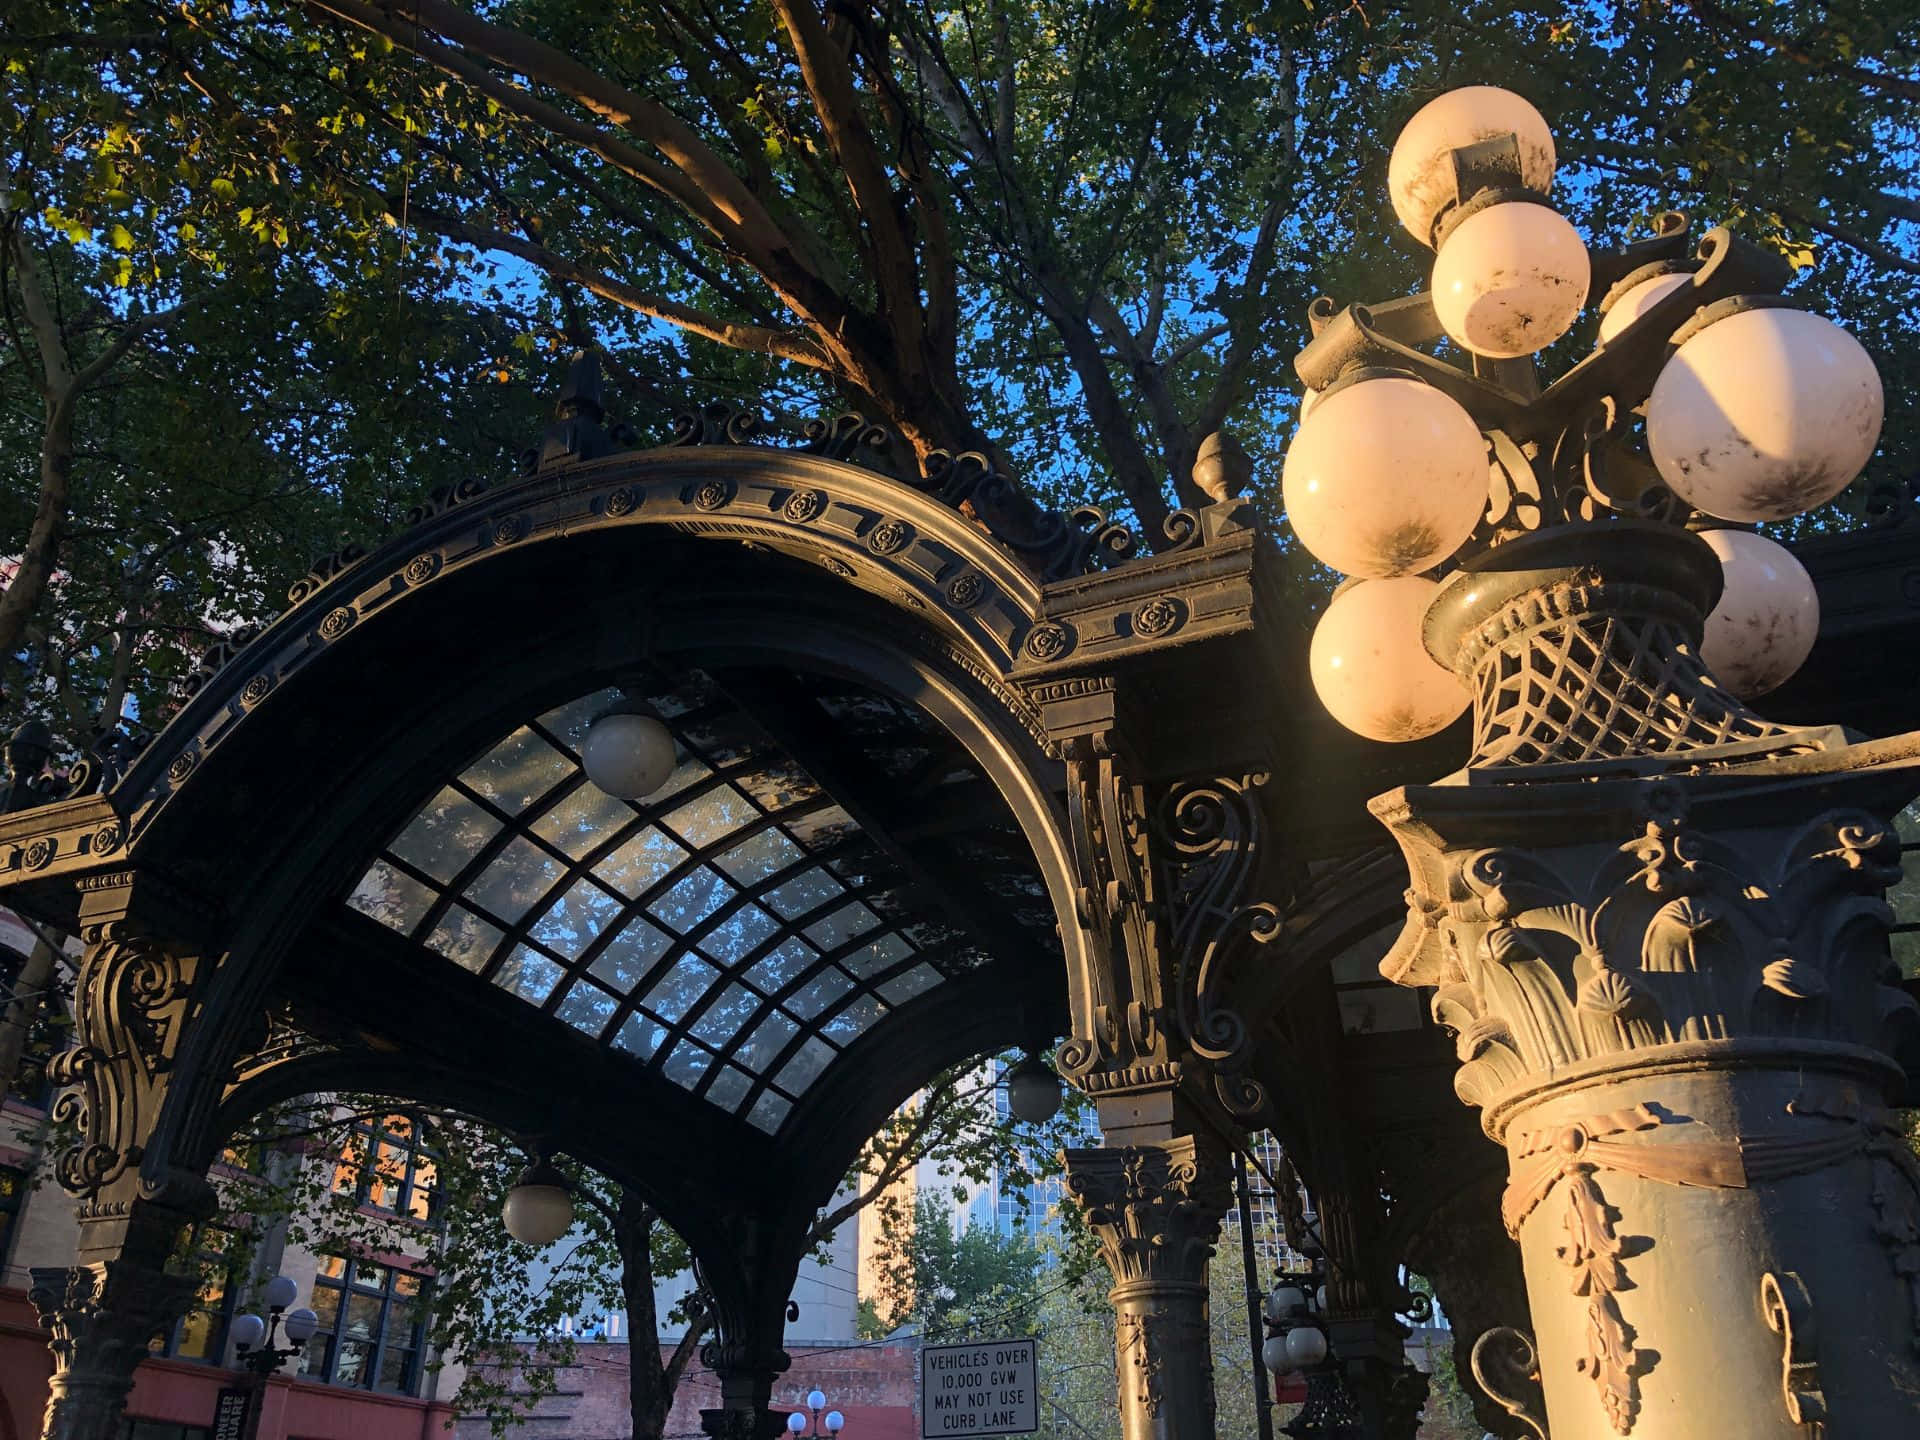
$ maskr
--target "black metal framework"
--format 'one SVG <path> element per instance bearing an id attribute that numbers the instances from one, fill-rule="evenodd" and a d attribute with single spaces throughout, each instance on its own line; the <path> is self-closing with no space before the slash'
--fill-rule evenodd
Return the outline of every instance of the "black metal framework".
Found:
<path id="1" fill-rule="evenodd" d="M 424 1346 L 428 1279 L 402 1268 L 365 1259 L 324 1256 L 313 1282 L 311 1305 L 320 1322 L 300 1359 L 299 1373 L 334 1385 L 411 1395 L 418 1387 Z"/>
<path id="2" fill-rule="evenodd" d="M 384 849 L 350 894 L 348 904 L 762 1130 L 773 1132 L 837 1055 L 896 1007 L 988 962 L 973 939 L 929 912 L 905 868 L 711 676 L 697 670 L 645 686 L 647 702 L 674 732 L 682 762 L 664 788 L 638 807 L 605 795 L 585 780 L 577 755 L 588 725 L 617 698 L 613 691 L 595 691 L 516 728 L 441 789 Z M 886 698 L 844 686 L 800 690 L 879 774 L 900 785 L 966 786 L 976 778 L 923 716 Z M 1014 833 L 1011 852 L 976 834 L 955 839 L 1037 948 L 1053 915 Z"/>

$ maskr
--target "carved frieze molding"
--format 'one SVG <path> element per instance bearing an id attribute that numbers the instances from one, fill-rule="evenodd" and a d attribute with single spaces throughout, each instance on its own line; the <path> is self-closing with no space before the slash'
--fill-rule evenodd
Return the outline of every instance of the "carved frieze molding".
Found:
<path id="1" fill-rule="evenodd" d="M 1898 837 L 1887 823 L 1865 810 L 1840 808 L 1741 845 L 1688 823 L 1686 797 L 1676 784 L 1646 784 L 1638 832 L 1611 846 L 1521 847 L 1450 846 L 1415 821 L 1395 826 L 1414 871 L 1407 924 L 1381 971 L 1401 984 L 1437 986 L 1433 1014 L 1457 1035 L 1461 1098 L 1483 1108 L 1557 1074 L 1678 1044 L 1763 1040 L 1886 1048 L 1895 1030 L 1920 1016 L 1889 958 L 1885 937 L 1892 918 L 1882 892 L 1901 875 Z"/>

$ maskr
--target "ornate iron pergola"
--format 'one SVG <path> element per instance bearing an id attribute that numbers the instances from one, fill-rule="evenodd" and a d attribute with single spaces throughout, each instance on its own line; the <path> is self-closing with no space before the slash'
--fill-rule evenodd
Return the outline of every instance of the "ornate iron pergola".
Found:
<path id="1" fill-rule="evenodd" d="M 0 817 L 0 899 L 82 937 L 75 1047 L 58 1065 L 84 1141 L 58 1163 L 82 1218 L 77 1265 L 35 1277 L 57 1361 L 49 1435 L 109 1437 L 146 1336 L 189 1300 L 165 1261 L 178 1230 L 212 1204 L 204 1174 L 228 1137 L 264 1106 L 293 1095 L 352 1088 L 481 1115 L 643 1193 L 692 1245 L 717 1304 L 715 1436 L 767 1440 L 785 1307 L 810 1222 L 873 1129 L 937 1070 L 977 1054 L 1061 1036 L 1060 1069 L 1097 1099 L 1106 1145 L 1069 1155 L 1070 1179 L 1114 1266 L 1127 1435 L 1211 1432 L 1204 1262 L 1229 1199 L 1227 1155 L 1250 1128 L 1273 1127 L 1314 1187 L 1331 1267 L 1332 1336 L 1373 1434 L 1411 1434 L 1395 1314 L 1402 1261 L 1430 1276 L 1464 1339 L 1525 1317 L 1518 1263 L 1497 1220 L 1503 1158 L 1448 1092 L 1455 1051 L 1418 996 L 1384 982 L 1377 967 L 1404 918 L 1406 871 L 1364 806 L 1377 791 L 1453 768 L 1466 727 L 1409 747 L 1376 746 L 1339 732 L 1305 693 L 1305 606 L 1250 502 L 1232 498 L 1176 519 L 1151 552 L 1095 511 L 1047 514 L 978 455 L 907 465 L 857 416 L 815 426 L 802 445 L 761 444 L 740 416 L 693 417 L 660 449 L 623 449 L 605 425 L 592 361 L 579 360 L 549 431 L 516 480 L 435 494 L 377 548 L 329 557 L 293 587 L 285 615 L 209 656 L 178 714 L 123 771 L 82 766 L 76 793 Z M 1914 715 L 1912 687 L 1875 660 L 1920 642 L 1920 531 L 1892 528 L 1806 546 L 1832 632 L 1776 711 L 1891 730 Z M 629 805 L 586 783 L 578 759 L 583 727 L 617 694 L 644 699 L 672 730 L 682 763 L 662 793 Z"/>

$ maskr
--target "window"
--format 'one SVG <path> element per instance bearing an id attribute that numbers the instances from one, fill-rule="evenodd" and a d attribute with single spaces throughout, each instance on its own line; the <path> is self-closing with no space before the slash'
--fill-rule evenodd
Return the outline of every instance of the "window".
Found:
<path id="1" fill-rule="evenodd" d="M 422 1117 L 395 1113 L 380 1120 L 356 1124 L 349 1133 L 335 1162 L 333 1188 L 336 1193 L 357 1193 L 362 1204 L 420 1221 L 430 1221 L 437 1215 L 437 1168 L 426 1121 Z"/>
<path id="2" fill-rule="evenodd" d="M 122 1440 L 210 1440 L 211 1433 L 209 1428 L 126 1416 L 121 1429 Z"/>
<path id="3" fill-rule="evenodd" d="M 9 1253 L 14 1229 L 29 1186 L 29 1174 L 24 1170 L 8 1166 L 0 1166 L 0 1261 L 4 1261 Z"/>
<path id="4" fill-rule="evenodd" d="M 399 1394 L 412 1394 L 418 1385 L 426 1315 L 426 1282 L 417 1274 L 365 1260 L 327 1256 L 313 1282 L 312 1302 L 319 1326 L 300 1361 L 300 1373 L 332 1384 Z"/>
<path id="5" fill-rule="evenodd" d="M 207 1224 L 194 1233 L 187 1260 L 201 1281 L 194 1305 L 153 1348 L 156 1354 L 217 1365 L 223 1358 L 228 1327 L 233 1316 L 246 1237 L 232 1230 Z"/>

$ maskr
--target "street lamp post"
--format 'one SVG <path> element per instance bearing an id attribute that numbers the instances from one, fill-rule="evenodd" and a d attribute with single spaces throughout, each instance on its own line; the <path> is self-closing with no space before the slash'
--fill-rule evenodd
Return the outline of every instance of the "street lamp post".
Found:
<path id="1" fill-rule="evenodd" d="M 1262 1349 L 1261 1361 L 1276 1380 L 1295 1373 L 1305 1380 L 1307 1395 L 1301 1412 L 1278 1429 L 1297 1440 L 1358 1440 L 1364 1434 L 1362 1416 L 1343 1375 L 1328 1333 L 1325 1270 L 1317 1261 L 1309 1271 L 1281 1271 L 1262 1311 L 1268 1334 Z"/>
<path id="2" fill-rule="evenodd" d="M 819 1388 L 811 1389 L 805 1399 L 807 1412 L 795 1411 L 790 1413 L 785 1424 L 790 1440 L 799 1440 L 802 1436 L 810 1440 L 837 1440 L 845 1424 L 844 1414 L 836 1409 L 827 1409 L 827 1396 Z"/>
<path id="3" fill-rule="evenodd" d="M 283 1275 L 276 1275 L 262 1288 L 261 1299 L 267 1311 L 266 1317 L 246 1311 L 234 1318 L 230 1332 L 236 1348 L 238 1365 L 246 1377 L 247 1400 L 244 1436 L 250 1440 L 258 1434 L 267 1379 L 280 1370 L 286 1361 L 302 1351 L 317 1329 L 318 1316 L 306 1306 L 288 1310 L 298 1295 L 297 1283 Z M 278 1343 L 283 1332 L 288 1344 Z"/>
<path id="4" fill-rule="evenodd" d="M 1552 135 L 1520 97 L 1482 87 L 1441 97 L 1412 120 L 1388 171 L 1396 214 L 1436 255 L 1428 294 L 1343 311 L 1321 300 L 1296 368 L 1310 392 L 1282 481 L 1295 534 L 1314 555 L 1349 574 L 1313 636 L 1312 677 L 1326 707 L 1349 728 L 1384 741 L 1420 738 L 1472 710 L 1472 758 L 1459 774 L 1373 801 L 1410 862 L 1409 920 L 1381 969 L 1393 981 L 1434 990 L 1434 1015 L 1458 1035 L 1457 1090 L 1510 1155 L 1503 1219 L 1522 1249 L 1536 1338 L 1496 1334 L 1476 1352 L 1525 1357 L 1505 1381 L 1475 1364 L 1490 1392 L 1539 1427 L 1537 1384 L 1556 1440 L 1696 1437 L 1703 1426 L 1757 1440 L 1798 1440 L 1823 1421 L 1838 1435 L 1912 1430 L 1920 1391 L 1920 1174 L 1889 1104 L 1900 1098 L 1920 1014 L 1888 958 L 1884 888 L 1901 874 L 1892 817 L 1920 786 L 1920 736 L 1857 744 L 1836 728 L 1779 726 L 1747 706 L 1803 660 L 1818 624 L 1810 585 L 1792 555 L 1751 528 L 1823 505 L 1853 480 L 1876 446 L 1883 398 L 1870 358 L 1842 329 L 1782 298 L 1790 267 L 1722 227 L 1690 242 L 1683 217 L 1661 216 L 1652 237 L 1614 252 L 1590 251 L 1551 207 Z M 1602 294 L 1598 348 L 1542 388 L 1530 356 L 1569 332 L 1592 293 Z M 1465 369 L 1428 353 L 1447 341 L 1469 357 Z"/>

